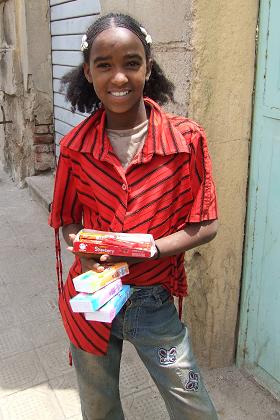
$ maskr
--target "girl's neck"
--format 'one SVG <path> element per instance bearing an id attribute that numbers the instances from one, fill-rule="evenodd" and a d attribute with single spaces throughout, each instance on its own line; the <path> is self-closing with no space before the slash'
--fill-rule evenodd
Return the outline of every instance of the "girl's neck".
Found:
<path id="1" fill-rule="evenodd" d="M 114 113 L 109 110 L 105 109 L 106 113 L 106 128 L 114 130 L 122 130 L 131 129 L 139 125 L 143 122 L 146 121 L 150 113 L 150 109 L 145 107 L 143 99 L 127 112 L 122 114 Z"/>

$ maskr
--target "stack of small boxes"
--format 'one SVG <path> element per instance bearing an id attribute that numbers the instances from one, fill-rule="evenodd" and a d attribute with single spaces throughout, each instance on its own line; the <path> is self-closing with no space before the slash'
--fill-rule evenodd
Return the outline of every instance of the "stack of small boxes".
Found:
<path id="1" fill-rule="evenodd" d="M 128 265 L 125 261 L 109 266 L 102 272 L 89 271 L 80 275 L 73 279 L 75 290 L 79 293 L 69 301 L 73 312 L 79 312 L 84 313 L 86 319 L 94 321 L 111 322 L 123 306 L 133 292 L 133 288 L 128 285 L 122 285 L 122 277 L 129 273 Z M 156 253 L 156 249 L 153 236 L 149 234 L 138 234 L 116 233 L 82 229 L 77 235 L 76 239 L 73 244 L 73 250 L 76 252 L 92 254 L 105 254 L 128 257 L 147 258 L 151 257 Z"/>
<path id="2" fill-rule="evenodd" d="M 74 286 L 76 291 L 79 292 L 74 298 L 70 299 L 70 304 L 73 312 L 79 312 L 84 313 L 86 319 L 90 320 L 106 322 L 111 322 L 120 310 L 131 294 L 133 289 L 128 285 L 123 285 L 121 278 L 129 273 L 129 269 L 127 263 L 117 263 L 117 264 L 109 266 L 102 272 L 88 271 L 80 275 L 73 279 Z"/>

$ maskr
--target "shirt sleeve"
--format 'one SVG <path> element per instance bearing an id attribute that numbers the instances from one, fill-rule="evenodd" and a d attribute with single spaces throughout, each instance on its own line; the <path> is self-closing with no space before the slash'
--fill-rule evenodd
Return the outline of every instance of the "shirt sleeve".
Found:
<path id="1" fill-rule="evenodd" d="M 207 141 L 205 133 L 203 129 L 199 127 L 199 130 L 195 131 L 192 135 L 190 143 L 191 152 L 190 167 L 190 180 L 194 201 L 188 217 L 188 222 L 200 222 L 210 220 L 214 220 L 218 218 L 216 191 L 212 175 L 212 166 L 207 144 Z"/>
<path id="2" fill-rule="evenodd" d="M 82 223 L 82 206 L 79 201 L 77 191 L 75 187 L 75 182 L 72 170 L 71 158 L 68 151 L 65 147 L 61 147 L 60 154 L 55 179 L 53 199 L 51 206 L 51 212 L 49 218 L 49 225 L 56 229 L 64 225 L 75 223 Z"/>

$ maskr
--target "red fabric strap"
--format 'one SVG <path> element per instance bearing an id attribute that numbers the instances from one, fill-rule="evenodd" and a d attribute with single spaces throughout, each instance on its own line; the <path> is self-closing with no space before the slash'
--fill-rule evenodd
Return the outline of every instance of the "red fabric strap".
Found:
<path id="1" fill-rule="evenodd" d="M 68 353 L 69 361 L 69 365 L 72 366 L 73 364 L 73 360 L 71 351 L 70 348 Z"/>
<path id="2" fill-rule="evenodd" d="M 59 294 L 61 294 L 63 289 L 63 285 L 62 272 L 63 274 L 61 255 L 61 248 L 59 234 L 59 230 L 57 227 L 55 230 L 55 241 L 56 261 L 56 268 L 57 276 L 58 288 Z"/>

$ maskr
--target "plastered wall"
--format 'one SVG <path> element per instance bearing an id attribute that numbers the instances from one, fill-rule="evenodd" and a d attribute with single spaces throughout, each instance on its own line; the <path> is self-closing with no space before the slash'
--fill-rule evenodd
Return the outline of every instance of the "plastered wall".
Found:
<path id="1" fill-rule="evenodd" d="M 171 104 L 166 107 L 169 111 L 183 115 L 186 115 L 188 107 L 190 91 L 191 57 L 192 58 L 190 43 L 191 43 L 191 28 L 192 24 L 191 17 L 191 0 L 180 1 L 174 0 L 156 0 L 152 1 L 146 0 L 130 0 L 126 1 L 114 0 L 101 0 L 101 13 L 105 14 L 113 11 L 118 12 L 126 13 L 136 18 L 146 29 L 151 34 L 153 41 L 153 49 L 155 58 L 162 67 L 169 78 L 176 85 L 175 98 L 176 104 Z"/>
<path id="2" fill-rule="evenodd" d="M 0 160 L 5 169 L 10 172 L 17 185 L 23 186 L 25 177 L 43 171 L 53 168 L 54 164 L 53 149 L 51 65 L 48 5 L 48 0 L 38 1 L 34 0 L 0 0 L 0 124 Z"/>
<path id="3" fill-rule="evenodd" d="M 133 15 L 146 27 L 153 37 L 155 56 L 162 65 L 166 73 L 176 85 L 176 98 L 177 104 L 168 106 L 169 110 L 189 117 L 196 120 L 205 128 L 208 137 L 219 201 L 219 233 L 213 242 L 188 253 L 186 259 L 186 268 L 188 273 L 190 294 L 184 305 L 184 319 L 189 326 L 196 355 L 201 362 L 211 366 L 225 366 L 234 362 L 236 341 L 235 337 L 238 326 L 238 315 L 246 202 L 246 196 L 251 126 L 252 97 L 254 80 L 255 34 L 259 1 L 255 0 L 226 2 L 219 0 L 159 1 L 135 1 L 101 0 L 102 14 L 112 11 L 119 11 Z"/>
<path id="4" fill-rule="evenodd" d="M 191 296 L 185 305 L 185 317 L 190 325 L 194 345 L 198 352 L 200 358 L 211 366 L 219 366 L 228 365 L 234 361 L 236 342 L 235 336 L 238 325 L 238 307 L 239 301 L 246 206 L 246 198 L 251 130 L 252 98 L 253 93 L 255 64 L 255 37 L 259 2 L 255 0 L 225 2 L 221 0 L 203 0 L 193 0 L 193 36 L 192 77 L 189 112 L 191 116 L 202 124 L 207 131 L 219 201 L 219 233 L 213 242 L 189 254 L 188 261 L 190 268 L 190 286 Z"/>

